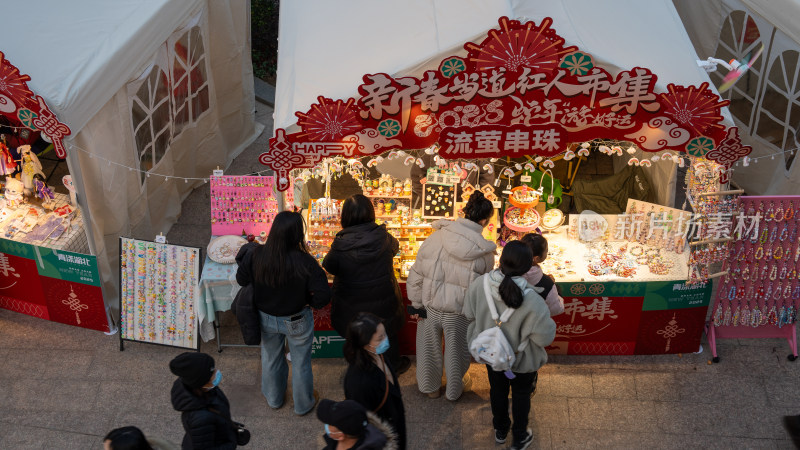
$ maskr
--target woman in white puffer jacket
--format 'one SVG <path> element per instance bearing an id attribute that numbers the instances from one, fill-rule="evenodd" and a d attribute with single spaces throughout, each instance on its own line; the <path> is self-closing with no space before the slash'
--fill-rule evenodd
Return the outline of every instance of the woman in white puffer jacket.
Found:
<path id="1" fill-rule="evenodd" d="M 484 239 L 481 233 L 494 213 L 493 204 L 480 192 L 474 192 L 463 209 L 465 217 L 454 221 L 446 220 L 437 221 L 433 225 L 437 230 L 422 243 L 407 280 L 407 294 L 414 308 L 425 309 L 427 318 L 420 317 L 417 326 L 416 348 L 417 362 L 417 380 L 420 391 L 432 398 L 438 397 L 440 393 L 443 364 L 447 375 L 446 399 L 457 400 L 470 380 L 462 380 L 469 367 L 470 357 L 466 337 L 469 322 L 462 314 L 463 304 L 467 289 L 473 280 L 494 268 L 496 245 L 492 242 Z M 444 363 L 442 352 L 442 337 L 444 337 Z"/>

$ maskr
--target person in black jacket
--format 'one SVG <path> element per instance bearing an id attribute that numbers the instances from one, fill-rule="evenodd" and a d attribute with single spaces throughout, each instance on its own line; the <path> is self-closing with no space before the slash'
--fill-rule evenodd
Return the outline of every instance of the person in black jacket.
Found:
<path id="1" fill-rule="evenodd" d="M 304 415 L 314 409 L 318 395 L 314 392 L 311 355 L 314 332 L 313 316 L 309 306 L 318 309 L 328 305 L 331 296 L 326 275 L 317 262 L 308 252 L 304 239 L 304 222 L 301 214 L 284 210 L 275 216 L 266 244 L 251 246 L 242 257 L 236 276 L 237 282 L 244 287 L 253 283 L 255 302 L 261 326 L 262 392 L 271 408 L 277 409 L 283 406 L 287 387 L 288 365 L 284 355 L 284 342 L 288 341 L 293 366 L 292 377 L 294 412 L 299 415 Z"/>
<path id="2" fill-rule="evenodd" d="M 379 317 L 367 312 L 359 313 L 348 326 L 343 350 L 344 356 L 349 365 L 344 380 L 345 399 L 356 401 L 385 421 L 392 427 L 398 438 L 399 448 L 406 449 L 406 427 L 403 400 L 397 376 L 390 363 L 384 360 L 383 354 L 391 347 L 386 330 Z"/>
<path id="3" fill-rule="evenodd" d="M 387 356 L 399 373 L 404 373 L 410 365 L 410 359 L 400 356 L 397 336 L 405 321 L 401 295 L 393 266 L 393 259 L 399 249 L 399 241 L 386 231 L 385 225 L 375 224 L 375 211 L 372 203 L 365 195 L 357 194 L 346 199 L 342 206 L 341 219 L 342 230 L 338 232 L 322 264 L 325 269 L 334 276 L 331 319 L 333 327 L 341 336 L 345 336 L 348 323 L 360 312 L 371 312 L 383 320 L 389 337 L 390 349 Z"/>
<path id="4" fill-rule="evenodd" d="M 182 442 L 182 449 L 189 450 L 211 449 L 216 450 L 236 449 L 236 433 L 231 420 L 229 401 L 218 386 L 222 377 L 221 372 L 215 368 L 215 361 L 210 355 L 196 352 L 184 352 L 169 362 L 170 371 L 179 378 L 172 384 L 171 399 L 174 409 L 181 412 L 182 423 L 186 433 Z"/>

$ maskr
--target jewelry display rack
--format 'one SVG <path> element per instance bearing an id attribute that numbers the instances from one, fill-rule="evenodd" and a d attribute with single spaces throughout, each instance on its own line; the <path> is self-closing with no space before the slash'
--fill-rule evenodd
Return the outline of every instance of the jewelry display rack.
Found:
<path id="1" fill-rule="evenodd" d="M 797 238 L 800 216 L 796 212 L 800 207 L 800 196 L 744 196 L 739 198 L 741 203 L 740 216 L 733 221 L 735 227 L 730 255 L 726 263 L 726 273 L 722 278 L 713 302 L 711 319 L 705 326 L 714 362 L 719 362 L 715 340 L 722 338 L 787 338 L 792 353 L 787 358 L 793 362 L 797 357 L 796 325 L 797 311 L 800 300 L 800 263 L 800 245 Z"/>

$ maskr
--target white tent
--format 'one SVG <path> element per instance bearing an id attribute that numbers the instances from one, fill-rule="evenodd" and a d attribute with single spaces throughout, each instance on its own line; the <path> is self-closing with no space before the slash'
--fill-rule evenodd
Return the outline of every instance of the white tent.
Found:
<path id="1" fill-rule="evenodd" d="M 30 78 L 29 87 L 46 100 L 59 119 L 70 127 L 73 134 L 65 140 L 68 164 L 76 186 L 93 254 L 97 255 L 107 305 L 117 309 L 118 236 L 152 239 L 158 232 L 166 232 L 180 214 L 182 201 L 217 165 L 225 166 L 259 135 L 262 127 L 255 124 L 248 0 L 77 0 L 73 1 L 39 0 L 32 2 L 7 2 L 3 6 L 4 25 L 0 28 L 0 52 Z"/>
<path id="2" fill-rule="evenodd" d="M 281 3 L 278 71 L 274 128 L 291 129 L 296 120 L 294 112 L 307 110 L 319 95 L 334 99 L 355 97 L 363 74 L 381 72 L 395 75 L 418 76 L 425 70 L 435 69 L 443 57 L 450 55 L 465 56 L 464 42 L 480 42 L 501 16 L 540 23 L 545 16 L 553 18 L 553 27 L 566 42 L 592 54 L 596 65 L 602 66 L 613 75 L 637 66 L 649 68 L 658 78 L 657 91 L 666 92 L 667 83 L 696 86 L 709 81 L 708 75 L 697 66 L 695 51 L 671 0 L 619 0 L 599 2 L 595 0 L 548 1 L 544 0 L 419 0 L 400 2 L 377 2 L 369 0 L 351 0 L 336 2 L 320 0 L 297 0 Z M 649 172 L 657 188 L 659 203 L 670 205 L 674 200 L 675 166 L 671 163 L 661 162 L 653 165 Z"/>
<path id="3" fill-rule="evenodd" d="M 753 147 L 752 158 L 757 158 L 747 168 L 741 164 L 734 168 L 733 180 L 751 194 L 786 195 L 800 192 L 800 167 L 795 156 L 800 147 L 800 29 L 796 18 L 800 17 L 800 3 L 795 0 L 721 0 L 705 1 L 675 0 L 675 5 L 701 58 L 714 57 L 724 60 L 741 59 L 763 45 L 763 52 L 750 69 L 731 89 L 723 93 L 721 97 L 731 101 L 730 112 L 740 129 L 742 141 Z M 712 81 L 718 86 L 727 71 L 723 69 L 711 74 Z"/>

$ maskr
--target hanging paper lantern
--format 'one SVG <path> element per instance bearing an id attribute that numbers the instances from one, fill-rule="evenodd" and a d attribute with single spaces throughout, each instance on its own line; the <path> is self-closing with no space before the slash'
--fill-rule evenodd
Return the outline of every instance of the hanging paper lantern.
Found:
<path id="1" fill-rule="evenodd" d="M 637 148 L 633 146 L 629 146 L 627 150 L 627 153 L 632 155 L 636 153 L 637 152 Z"/>
<path id="2" fill-rule="evenodd" d="M 568 161 L 572 160 L 575 156 L 575 152 L 571 150 L 568 150 L 565 154 L 564 158 L 563 159 L 567 161 Z"/>
<path id="3" fill-rule="evenodd" d="M 516 170 L 522 170 L 522 168 L 521 164 L 517 163 L 515 165 Z"/>
<path id="4" fill-rule="evenodd" d="M 424 161 L 420 158 L 419 157 L 416 161 L 416 163 L 420 168 L 424 168 L 425 166 Z"/>
<path id="5" fill-rule="evenodd" d="M 404 165 L 408 166 L 415 162 L 416 158 L 413 156 L 407 156 L 404 161 Z"/>
<path id="6" fill-rule="evenodd" d="M 639 165 L 643 167 L 651 167 L 651 161 L 646 159 L 642 159 L 641 161 L 640 159 Z"/>
<path id="7" fill-rule="evenodd" d="M 477 165 L 471 162 L 466 162 L 465 164 L 464 162 L 464 167 L 466 170 L 470 170 L 477 169 L 478 167 Z"/>
<path id="8" fill-rule="evenodd" d="M 602 145 L 598 147 L 598 150 L 604 154 L 606 154 L 610 155 L 611 154 L 611 150 L 608 146 L 604 145 Z"/>
<path id="9" fill-rule="evenodd" d="M 542 163 L 542 164 L 543 167 L 552 168 L 550 169 L 554 168 L 554 164 L 552 160 L 548 159 Z"/>
<path id="10" fill-rule="evenodd" d="M 586 149 L 590 148 L 591 145 L 587 142 L 584 142 L 580 144 L 581 148 L 585 148 Z"/>
<path id="11" fill-rule="evenodd" d="M 402 150 L 398 150 L 400 151 L 397 151 L 398 157 L 401 158 L 405 157 L 408 154 L 404 151 Z"/>
<path id="12" fill-rule="evenodd" d="M 490 158 L 490 162 L 492 162 L 493 163 L 498 161 L 498 158 Z"/>
<path id="13" fill-rule="evenodd" d="M 396 151 L 390 151 L 387 157 L 388 160 L 392 160 L 397 158 L 398 156 L 398 152 Z"/>
<path id="14" fill-rule="evenodd" d="M 369 168 L 375 167 L 378 163 L 377 159 L 370 159 L 367 164 L 367 167 L 371 167 Z"/>
<path id="15" fill-rule="evenodd" d="M 578 155 L 580 156 L 584 156 L 588 157 L 590 153 L 588 149 L 586 148 L 582 148 L 578 150 Z"/>
<path id="16" fill-rule="evenodd" d="M 662 158 L 658 155 L 653 155 L 650 159 L 652 160 L 650 161 L 656 162 L 660 160 Z"/>
<path id="17" fill-rule="evenodd" d="M 524 169 L 530 172 L 531 172 L 535 171 L 535 167 L 530 163 L 529 162 L 524 164 Z"/>
<path id="18" fill-rule="evenodd" d="M 634 166 L 634 165 L 638 166 L 639 164 L 639 159 L 635 158 L 631 158 L 628 162 L 629 167 L 630 166 Z"/>
<path id="19" fill-rule="evenodd" d="M 514 171 L 510 168 L 505 168 L 502 172 L 502 174 L 509 178 L 513 178 L 515 174 L 514 175 Z"/>
<path id="20" fill-rule="evenodd" d="M 459 164 L 454 164 L 452 167 L 452 168 L 457 174 L 461 172 L 461 168 L 457 165 Z"/>
<path id="21" fill-rule="evenodd" d="M 490 164 L 486 164 L 483 166 L 483 170 L 490 174 L 492 174 L 494 173 L 493 166 Z"/>
<path id="22" fill-rule="evenodd" d="M 538 156 L 534 158 L 534 160 L 536 163 L 540 163 L 544 158 L 540 156 Z"/>
<path id="23" fill-rule="evenodd" d="M 380 163 L 384 161 L 384 158 L 382 156 L 378 156 L 375 158 L 378 163 Z"/>
<path id="24" fill-rule="evenodd" d="M 433 155 L 437 153 L 437 149 L 435 145 L 434 145 L 425 149 L 425 153 L 429 155 Z"/>

